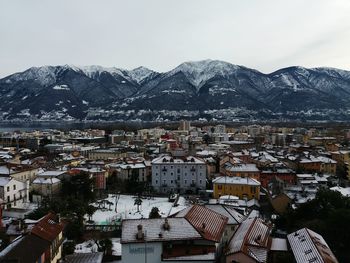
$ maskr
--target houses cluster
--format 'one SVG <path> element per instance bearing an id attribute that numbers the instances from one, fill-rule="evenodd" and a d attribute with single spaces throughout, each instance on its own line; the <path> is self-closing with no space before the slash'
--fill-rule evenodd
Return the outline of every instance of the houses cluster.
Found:
<path id="1" fill-rule="evenodd" d="M 285 238 L 272 237 L 273 225 L 258 217 L 244 216 L 230 205 L 215 204 L 203 206 L 195 205 L 181 211 L 172 217 L 152 219 L 136 219 L 123 221 L 121 242 L 122 246 L 122 262 L 216 262 L 220 258 L 222 262 L 277 262 L 281 255 L 290 260 L 294 260 L 299 263 L 310 262 L 338 262 L 336 258 L 323 237 L 310 229 L 304 228 L 290 234 Z"/>
<path id="2" fill-rule="evenodd" d="M 69 180 L 77 174 L 84 173 L 94 180 L 93 192 L 108 193 L 111 180 L 118 183 L 129 182 L 142 185 L 147 194 L 163 196 L 178 194 L 194 201 L 184 210 L 167 217 L 152 219 L 129 219 L 122 222 L 121 242 L 123 262 L 172 262 L 176 261 L 187 262 L 199 261 L 214 262 L 221 257 L 227 262 L 272 262 L 278 253 L 293 254 L 297 262 L 337 262 L 326 242 L 321 236 L 309 229 L 301 229 L 282 238 L 272 236 L 273 225 L 271 219 L 265 215 L 261 205 L 271 204 L 275 214 L 281 214 L 290 208 L 294 209 L 315 197 L 318 189 L 325 188 L 340 192 L 345 196 L 350 196 L 348 184 L 350 177 L 350 149 L 346 143 L 349 133 L 345 130 L 331 137 L 326 129 L 273 127 L 256 125 L 233 127 L 222 125 L 196 127 L 187 121 L 182 121 L 177 129 L 152 128 L 133 131 L 116 130 L 108 131 L 94 129 L 65 131 L 51 130 L 5 133 L 0 135 L 0 197 L 2 216 L 20 219 L 40 205 L 45 198 L 53 198 L 59 194 L 64 180 Z M 16 243 L 25 245 L 28 240 L 41 238 L 36 230 L 42 225 L 39 220 L 31 229 L 17 238 Z M 37 250 L 40 258 L 46 257 L 48 253 Z M 306 258 L 310 261 L 301 261 Z"/>

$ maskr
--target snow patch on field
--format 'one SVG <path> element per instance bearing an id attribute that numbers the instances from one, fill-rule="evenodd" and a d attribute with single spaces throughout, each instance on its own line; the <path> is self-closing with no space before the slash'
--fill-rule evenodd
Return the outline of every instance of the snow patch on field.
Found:
<path id="1" fill-rule="evenodd" d="M 142 198 L 142 203 L 140 207 L 140 211 L 137 213 L 137 207 L 134 203 L 136 197 L 131 195 L 121 195 L 117 204 L 117 212 L 115 212 L 115 207 L 116 199 L 113 195 L 109 195 L 109 198 L 103 199 L 113 203 L 110 207 L 111 211 L 107 205 L 105 209 L 98 209 L 91 218 L 98 224 L 107 224 L 117 219 L 133 219 L 148 218 L 150 212 L 153 207 L 158 207 L 162 217 L 166 217 L 179 211 L 187 207 L 186 204 L 186 200 L 182 197 L 179 198 L 178 207 L 173 207 L 173 202 L 168 202 L 168 198 L 162 197 L 157 197 L 149 199 L 147 198 Z M 97 203 L 93 203 L 94 206 L 98 207 Z"/>

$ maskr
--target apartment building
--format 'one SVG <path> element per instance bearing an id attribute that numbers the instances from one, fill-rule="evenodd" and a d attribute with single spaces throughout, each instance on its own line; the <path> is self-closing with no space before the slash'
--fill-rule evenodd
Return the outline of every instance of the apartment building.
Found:
<path id="1" fill-rule="evenodd" d="M 168 155 L 164 155 L 157 158 L 152 161 L 152 185 L 155 190 L 163 193 L 178 192 L 180 193 L 193 192 L 193 193 L 206 188 L 206 165 L 204 161 L 198 158 L 190 156 L 181 158 L 175 158 Z"/>

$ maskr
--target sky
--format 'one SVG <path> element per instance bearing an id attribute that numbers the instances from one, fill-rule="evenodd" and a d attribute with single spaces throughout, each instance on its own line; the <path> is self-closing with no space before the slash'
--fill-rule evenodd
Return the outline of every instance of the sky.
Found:
<path id="1" fill-rule="evenodd" d="M 206 59 L 216 59 L 256 69 L 268 74 L 280 68 L 297 65 L 308 67 L 326 66 L 350 70 L 350 0 L 175 0 L 58 0 L 0 0 L 0 77 L 24 70 L 33 66 L 73 64 L 78 66 L 89 65 L 98 65 L 128 69 L 144 66 L 160 72 L 165 72 L 186 61 L 196 61 Z"/>

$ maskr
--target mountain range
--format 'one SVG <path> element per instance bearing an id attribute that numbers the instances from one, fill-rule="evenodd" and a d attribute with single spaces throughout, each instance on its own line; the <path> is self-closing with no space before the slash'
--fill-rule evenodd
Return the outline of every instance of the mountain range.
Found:
<path id="1" fill-rule="evenodd" d="M 194 62 L 186 62 L 167 72 L 160 73 L 141 66 L 131 71 L 112 67 L 90 66 L 79 67 L 70 65 L 34 67 L 22 72 L 16 73 L 0 79 L 0 121 L 15 120 L 34 121 L 41 120 L 69 120 L 146 121 L 168 121 L 186 119 L 206 121 L 213 120 L 344 120 L 350 120 L 350 71 L 331 68 L 315 68 L 291 67 L 281 69 L 269 74 L 265 74 L 256 70 L 216 60 L 205 60 Z"/>

